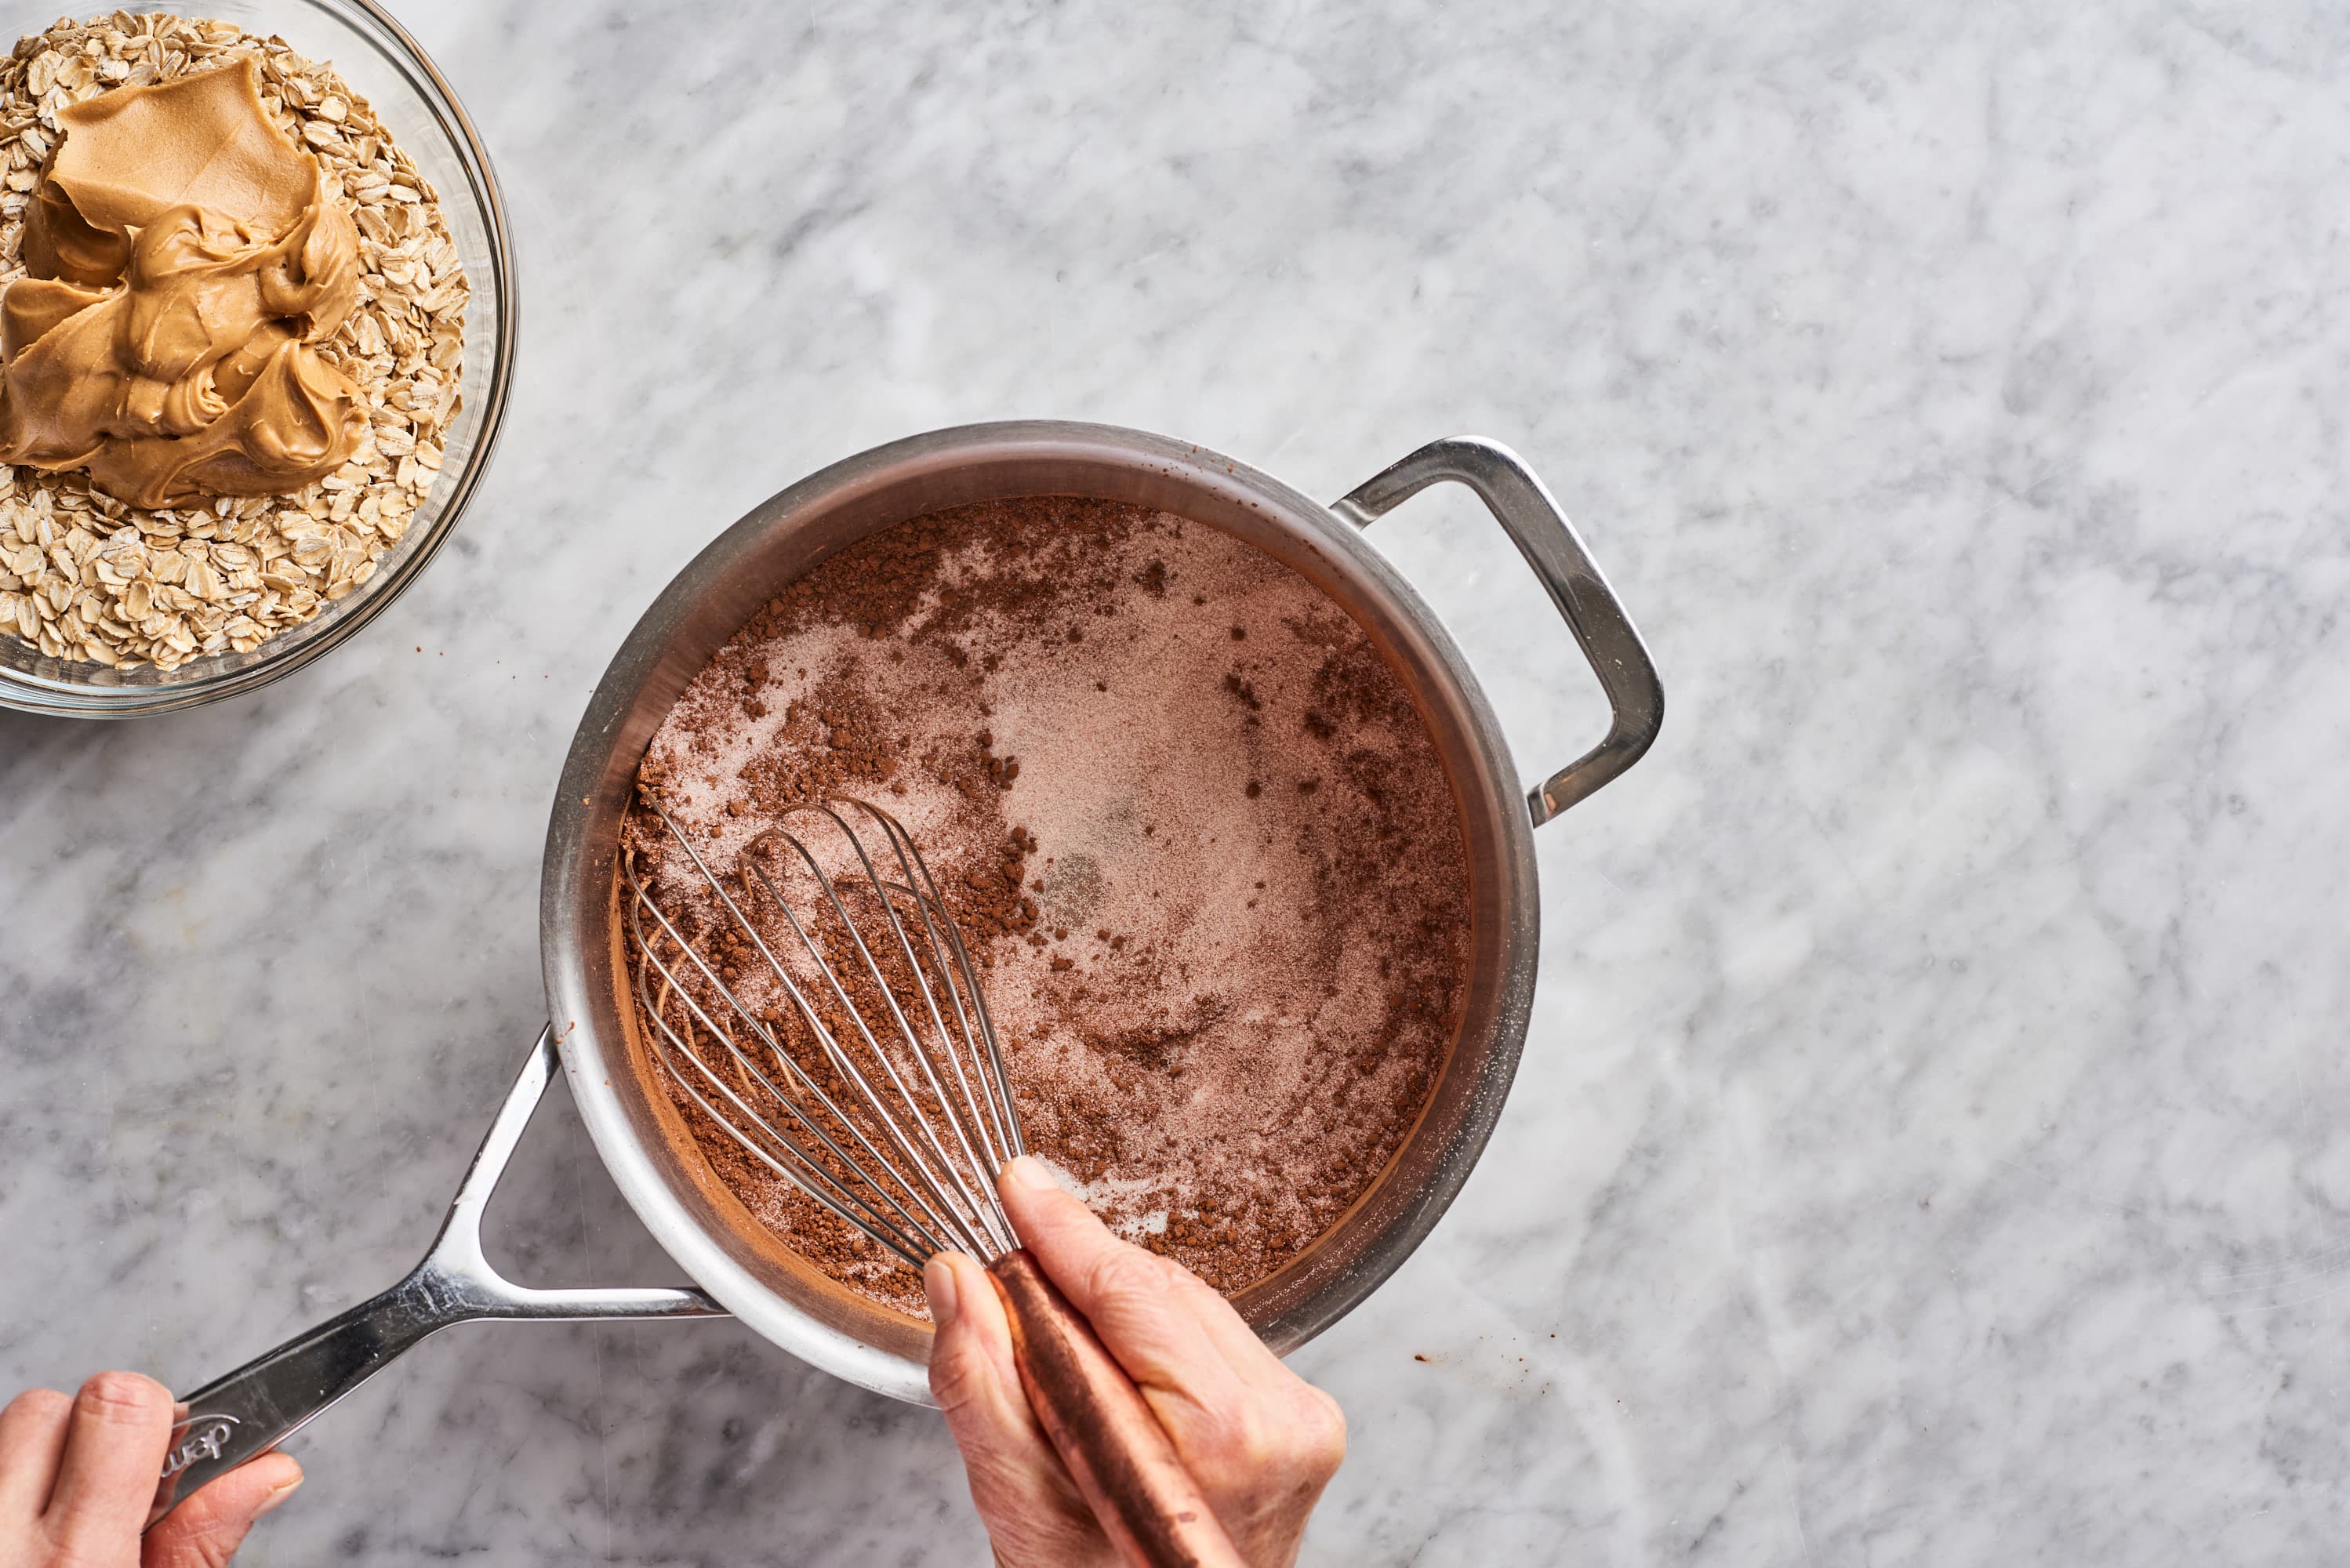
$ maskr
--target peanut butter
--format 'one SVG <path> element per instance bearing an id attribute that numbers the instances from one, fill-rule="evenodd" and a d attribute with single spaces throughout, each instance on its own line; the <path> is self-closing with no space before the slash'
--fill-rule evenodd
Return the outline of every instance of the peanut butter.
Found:
<path id="1" fill-rule="evenodd" d="M 50 469 L 87 468 L 94 487 L 138 507 L 171 506 L 208 495 L 286 493 L 334 472 L 349 458 L 367 425 L 366 405 L 354 383 L 311 346 L 333 335 L 358 303 L 358 237 L 349 215 L 328 196 L 318 163 L 281 132 L 263 106 L 250 61 L 154 86 L 117 89 L 57 111 L 65 139 L 29 204 L 21 251 L 30 275 L 0 295 L 0 459 Z"/>

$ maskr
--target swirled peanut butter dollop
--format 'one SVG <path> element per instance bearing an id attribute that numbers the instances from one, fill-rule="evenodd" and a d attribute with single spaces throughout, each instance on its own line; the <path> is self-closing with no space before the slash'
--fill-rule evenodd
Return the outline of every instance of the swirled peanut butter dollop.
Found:
<path id="1" fill-rule="evenodd" d="M 261 104 L 256 72 L 250 61 L 156 86 L 115 89 L 57 112 L 66 138 L 29 204 L 21 251 L 30 275 L 0 295 L 0 459 L 48 469 L 88 468 L 94 486 L 135 506 L 163 507 L 207 495 L 280 493 L 299 489 L 346 462 L 366 429 L 367 410 L 357 387 L 311 346 L 331 336 L 357 305 L 358 234 L 347 212 L 328 197 L 319 165 L 282 133 Z"/>

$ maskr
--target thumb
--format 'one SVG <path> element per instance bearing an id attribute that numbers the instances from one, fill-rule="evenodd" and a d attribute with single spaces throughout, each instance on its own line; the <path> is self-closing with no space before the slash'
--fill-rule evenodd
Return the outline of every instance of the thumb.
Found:
<path id="1" fill-rule="evenodd" d="M 989 1274 L 971 1257 L 949 1252 L 931 1259 L 925 1270 L 925 1285 L 937 1327 L 930 1365 L 930 1384 L 963 1459 L 973 1501 L 993 1541 L 998 1563 L 1089 1563 L 1106 1561 L 1107 1545 L 1067 1472 L 1035 1420 L 1021 1386 L 1003 1305 Z"/>
<path id="2" fill-rule="evenodd" d="M 141 1568 L 222 1568 L 234 1556 L 255 1520 L 285 1501 L 304 1479 L 298 1462 L 283 1451 L 266 1454 L 229 1472 L 195 1493 L 148 1532 L 142 1546 Z"/>
<path id="3" fill-rule="evenodd" d="M 934 1257 L 924 1269 L 924 1282 L 936 1329 L 928 1371 L 931 1390 L 964 1449 L 1018 1447 L 1024 1435 L 1035 1429 L 1019 1385 L 1007 1322 L 991 1282 L 977 1262 L 957 1252 Z"/>

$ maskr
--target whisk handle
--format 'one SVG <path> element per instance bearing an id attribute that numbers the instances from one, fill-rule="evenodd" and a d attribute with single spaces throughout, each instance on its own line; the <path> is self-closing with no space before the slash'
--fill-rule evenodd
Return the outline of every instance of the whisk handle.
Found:
<path id="1" fill-rule="evenodd" d="M 1137 1568 L 1247 1568 L 1136 1386 L 1026 1250 L 1008 1252 L 989 1265 L 989 1274 L 1006 1307 L 1019 1373 L 1032 1408 L 1121 1558 Z"/>

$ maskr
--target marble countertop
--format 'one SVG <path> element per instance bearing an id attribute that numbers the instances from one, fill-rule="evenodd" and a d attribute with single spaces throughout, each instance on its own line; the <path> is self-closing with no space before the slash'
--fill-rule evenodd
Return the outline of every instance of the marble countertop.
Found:
<path id="1" fill-rule="evenodd" d="M 1330 498 L 1432 436 L 1489 434 L 1525 453 L 1577 519 L 1657 650 L 1670 698 L 1664 739 L 1633 774 L 1539 835 L 1544 930 L 1539 1002 L 1517 1087 L 1478 1173 L 1435 1235 L 1373 1300 L 1294 1359 L 1349 1410 L 1354 1445 L 1310 1537 L 1314 1563 L 2323 1563 L 2350 1531 L 2350 545 L 2343 479 L 2350 29 L 2318 7 L 2194 4 L 1579 7 L 849 5 L 399 3 L 473 109 L 510 192 L 524 266 L 522 363 L 503 452 L 453 545 L 406 598 L 336 656 L 252 698 L 124 727 L 0 717 L 0 1384 L 63 1383 L 123 1363 L 189 1386 L 391 1281 L 414 1260 L 542 1015 L 534 908 L 546 812 L 572 726 L 617 640 L 672 572 L 752 503 L 840 455 L 927 427 L 1027 414 L 1113 421 L 1196 439 Z M 297 1439 L 310 1484 L 257 1533 L 243 1563 L 970 1563 L 984 1553 L 941 1423 L 807 1370 L 734 1324 L 463 1327 L 425 1346 Z M 1473 656 L 1531 778 L 1596 736 L 1597 695 L 1512 549 L 1466 500 L 1430 494 L 1373 530 Z M 542 1283 L 674 1280 L 555 1095 L 491 1217 L 494 1257 Z"/>

